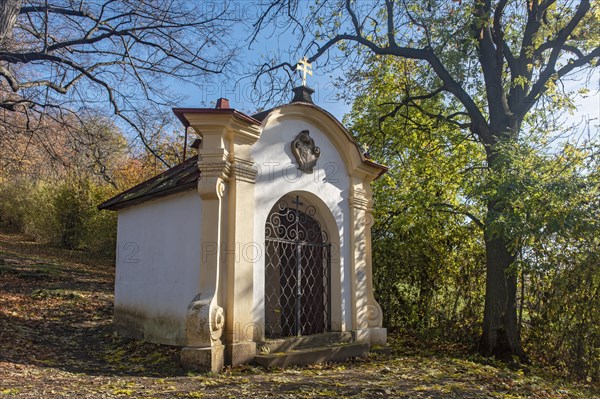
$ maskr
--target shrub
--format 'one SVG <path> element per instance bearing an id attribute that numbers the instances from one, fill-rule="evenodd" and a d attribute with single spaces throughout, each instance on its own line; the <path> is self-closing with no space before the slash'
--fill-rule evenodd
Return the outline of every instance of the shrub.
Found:
<path id="1" fill-rule="evenodd" d="M 111 212 L 101 212 L 95 207 L 114 192 L 111 186 L 96 184 L 88 178 L 76 178 L 72 177 L 59 182 L 43 182 L 31 183 L 23 180 L 0 183 L 0 222 L 17 228 L 37 241 L 68 249 L 86 250 L 94 254 L 108 257 L 114 255 L 116 243 L 116 215 Z"/>

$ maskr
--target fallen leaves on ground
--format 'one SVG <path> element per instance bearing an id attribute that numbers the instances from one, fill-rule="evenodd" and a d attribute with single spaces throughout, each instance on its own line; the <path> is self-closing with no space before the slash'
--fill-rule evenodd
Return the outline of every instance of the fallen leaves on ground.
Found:
<path id="1" fill-rule="evenodd" d="M 178 348 L 133 341 L 115 335 L 111 326 L 114 272 L 111 262 L 88 258 L 84 253 L 59 251 L 36 244 L 15 233 L 0 232 L 0 398 L 299 398 L 496 398 L 500 399 L 539 398 L 565 399 L 576 398 L 600 398 L 598 387 L 562 381 L 533 367 L 526 369 L 510 369 L 504 365 L 466 353 L 458 354 L 439 348 L 424 349 L 401 340 L 393 341 L 393 355 L 375 355 L 338 364 L 328 364 L 305 367 L 267 370 L 249 365 L 227 369 L 221 374 L 191 373 L 180 367 Z"/>

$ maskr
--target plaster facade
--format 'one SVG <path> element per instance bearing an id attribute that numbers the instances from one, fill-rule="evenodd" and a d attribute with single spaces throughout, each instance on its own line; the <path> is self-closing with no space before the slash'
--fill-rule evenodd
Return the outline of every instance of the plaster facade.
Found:
<path id="1" fill-rule="evenodd" d="M 182 346 L 186 344 L 185 325 L 186 310 L 190 301 L 198 292 L 201 271 L 198 266 L 201 258 L 197 242 L 202 239 L 200 229 L 202 204 L 197 191 L 189 191 L 166 197 L 121 210 L 118 215 L 117 248 L 115 287 L 114 322 L 117 333 L 151 342 Z"/>

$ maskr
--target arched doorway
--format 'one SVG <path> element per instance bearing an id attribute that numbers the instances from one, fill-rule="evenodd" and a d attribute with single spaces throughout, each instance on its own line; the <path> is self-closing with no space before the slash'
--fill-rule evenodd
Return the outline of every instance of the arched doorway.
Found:
<path id="1" fill-rule="evenodd" d="M 330 331 L 331 319 L 330 281 L 331 247 L 327 233 L 318 221 L 315 207 L 297 195 L 281 198 L 270 212 L 265 225 L 265 338 L 278 338 L 314 334 Z"/>

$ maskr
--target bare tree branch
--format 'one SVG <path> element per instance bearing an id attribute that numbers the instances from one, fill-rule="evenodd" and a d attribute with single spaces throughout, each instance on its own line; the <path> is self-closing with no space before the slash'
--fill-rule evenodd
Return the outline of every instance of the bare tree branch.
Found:
<path id="1" fill-rule="evenodd" d="M 425 49 L 419 49 L 396 46 L 381 47 L 370 40 L 359 35 L 353 34 L 340 34 L 326 42 L 308 59 L 311 63 L 327 52 L 332 47 L 343 41 L 349 41 L 358 43 L 366 47 L 376 54 L 381 55 L 391 55 L 411 59 L 422 60 L 428 62 L 444 83 L 445 90 L 451 93 L 464 105 L 472 120 L 478 134 L 484 143 L 491 143 L 491 138 L 486 119 L 481 112 L 471 97 L 464 89 L 451 75 L 440 60 L 435 54 L 431 48 Z"/>
<path id="2" fill-rule="evenodd" d="M 227 6 L 205 7 L 198 3 L 181 0 L 158 0 L 150 2 L 139 2 L 132 0 L 104 0 L 93 2 L 73 2 L 66 0 L 9 0 L 1 3 L 0 10 L 0 80 L 4 94 L 0 99 L 0 108 L 17 112 L 44 113 L 46 109 L 61 108 L 65 110 L 101 107 L 119 117 L 147 144 L 146 135 L 151 135 L 137 121 L 141 120 L 140 110 L 148 104 L 172 105 L 173 96 L 160 84 L 165 79 L 178 78 L 193 81 L 208 74 L 222 73 L 233 57 L 236 45 L 227 40 L 229 24 L 236 21 L 238 16 L 231 14 Z M 10 15 L 9 5 L 14 8 Z"/>
<path id="3" fill-rule="evenodd" d="M 6 42 L 11 36 L 13 29 L 15 23 L 20 9 L 22 0 L 5 0 L 0 3 L 0 48 L 4 48 L 6 46 Z"/>
<path id="4" fill-rule="evenodd" d="M 407 96 L 399 103 L 389 104 L 391 103 L 383 103 L 379 105 L 395 105 L 393 110 L 379 117 L 379 124 L 380 124 L 389 118 L 394 118 L 401 109 L 414 102 L 420 100 L 430 99 L 434 97 L 443 92 L 446 89 L 442 86 L 434 90 L 429 93 L 424 95 L 412 96 Z"/>

